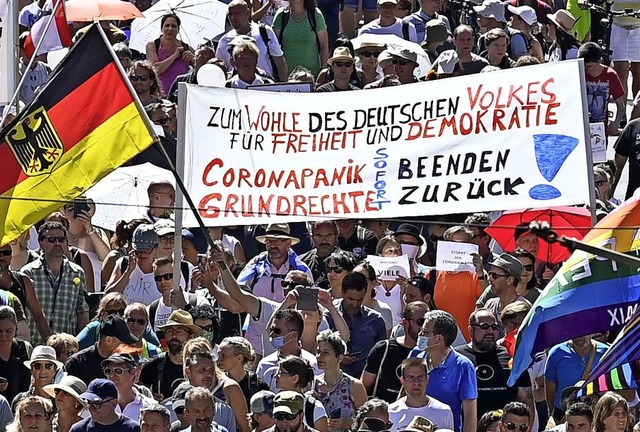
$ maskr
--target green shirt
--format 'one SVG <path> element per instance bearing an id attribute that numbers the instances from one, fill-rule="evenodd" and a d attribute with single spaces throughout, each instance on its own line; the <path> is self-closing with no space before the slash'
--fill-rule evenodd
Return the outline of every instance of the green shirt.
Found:
<path id="1" fill-rule="evenodd" d="M 306 15 L 302 21 L 297 21 L 291 13 L 281 38 L 281 44 L 288 67 L 290 71 L 299 66 L 303 66 L 310 70 L 314 76 L 318 74 L 321 69 L 320 49 L 317 45 L 316 37 L 313 33 L 312 27 Z M 321 12 L 316 8 L 315 12 L 316 22 L 316 32 L 320 32 L 326 30 L 326 25 L 325 20 Z M 276 34 L 280 34 L 283 13 L 284 9 L 280 9 L 275 15 L 273 28 Z"/>

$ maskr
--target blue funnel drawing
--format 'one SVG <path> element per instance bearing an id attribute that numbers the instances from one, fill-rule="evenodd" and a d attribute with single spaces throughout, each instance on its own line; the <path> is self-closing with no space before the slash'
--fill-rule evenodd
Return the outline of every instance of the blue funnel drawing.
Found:
<path id="1" fill-rule="evenodd" d="M 536 159 L 539 171 L 546 180 L 550 182 L 554 179 L 570 154 L 577 147 L 579 140 L 574 137 L 556 134 L 540 134 L 533 136 Z M 549 200 L 561 196 L 561 192 L 556 188 L 550 185 L 544 184 L 540 184 L 532 187 L 529 192 L 530 197 L 537 200 Z"/>

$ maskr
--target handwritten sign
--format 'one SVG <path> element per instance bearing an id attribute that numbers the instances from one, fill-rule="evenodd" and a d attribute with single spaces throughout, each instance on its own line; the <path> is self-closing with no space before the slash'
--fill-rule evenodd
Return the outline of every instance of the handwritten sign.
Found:
<path id="1" fill-rule="evenodd" d="M 403 255 L 396 257 L 378 257 L 380 256 L 368 255 L 367 260 L 375 270 L 378 279 L 380 280 L 395 281 L 400 275 L 406 278 L 410 278 L 410 269 L 409 260 L 407 255 Z"/>
<path id="2" fill-rule="evenodd" d="M 181 84 L 186 107 L 179 114 L 185 118 L 177 151 L 184 152 L 183 179 L 207 226 L 303 221 L 320 218 L 380 218 L 545 207 L 584 203 L 589 201 L 587 152 L 589 144 L 588 129 L 579 96 L 582 65 L 577 60 L 447 79 L 445 86 L 440 80 L 365 91 L 300 94 L 294 93 L 265 93 L 223 88 L 210 88 Z M 192 214 L 184 211 L 186 226 L 196 225 Z"/>
<path id="3" fill-rule="evenodd" d="M 595 163 L 606 162 L 607 160 L 606 151 L 607 153 L 607 140 L 605 132 L 605 125 L 602 121 L 597 123 L 590 123 L 590 137 L 592 154 L 593 162 Z"/>
<path id="4" fill-rule="evenodd" d="M 438 241 L 436 255 L 436 269 L 444 271 L 463 271 L 474 272 L 476 271 L 475 267 L 472 263 L 473 259 L 471 255 L 478 252 L 478 245 L 470 243 L 451 242 L 443 241 Z"/>

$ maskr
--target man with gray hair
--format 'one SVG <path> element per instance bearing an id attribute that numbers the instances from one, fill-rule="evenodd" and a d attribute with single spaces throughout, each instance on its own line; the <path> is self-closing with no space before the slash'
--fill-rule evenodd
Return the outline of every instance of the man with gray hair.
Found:
<path id="1" fill-rule="evenodd" d="M 214 421 L 215 411 L 215 407 L 212 393 L 207 389 L 200 387 L 196 387 L 189 390 L 185 396 L 185 412 L 190 422 L 190 427 L 184 430 L 188 432 L 229 432 L 227 428 L 218 424 Z"/>
<path id="2" fill-rule="evenodd" d="M 141 432 L 169 432 L 171 428 L 170 413 L 168 409 L 159 404 L 153 404 L 142 409 L 140 413 L 140 422 Z"/>

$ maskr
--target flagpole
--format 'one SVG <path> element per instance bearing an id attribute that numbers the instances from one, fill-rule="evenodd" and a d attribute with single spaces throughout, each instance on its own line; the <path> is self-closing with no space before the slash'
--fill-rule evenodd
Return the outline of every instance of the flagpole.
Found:
<path id="1" fill-rule="evenodd" d="M 50 17 L 46 24 L 41 37 L 38 41 L 36 45 L 35 51 L 30 60 L 15 90 L 8 106 L 11 107 L 15 102 L 17 105 L 17 97 L 27 77 L 29 71 L 38 57 L 38 52 L 42 45 L 46 37 L 48 31 L 55 19 L 58 7 L 63 0 L 56 0 Z M 4 110 L 4 111 L 0 120 L 0 125 L 3 124 L 8 114 L 9 110 Z M 18 71 L 20 66 L 20 59 L 18 59 Z M 17 0 L 11 2 L 17 4 Z M 20 113 L 16 110 L 16 115 Z"/>

